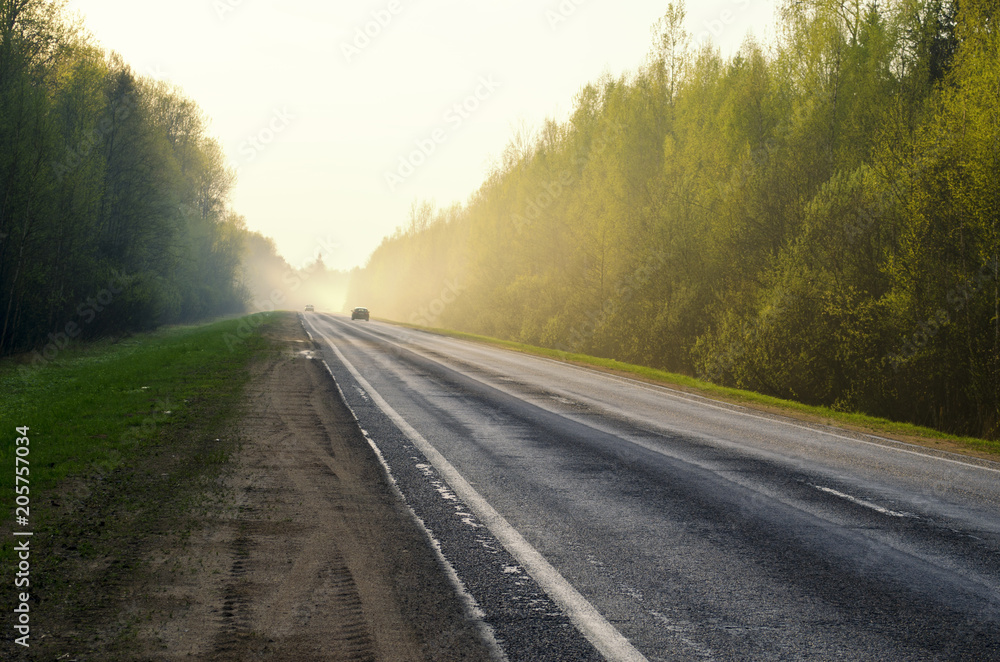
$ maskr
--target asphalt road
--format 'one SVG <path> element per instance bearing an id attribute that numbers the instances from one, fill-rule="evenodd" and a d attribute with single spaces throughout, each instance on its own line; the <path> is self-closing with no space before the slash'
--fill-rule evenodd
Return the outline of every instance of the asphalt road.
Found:
<path id="1" fill-rule="evenodd" d="M 941 453 L 769 415 L 574 366 L 375 322 L 353 322 L 341 316 L 305 314 L 303 318 L 347 401 L 414 513 L 424 522 L 479 617 L 509 660 L 1000 660 L 1000 464 Z"/>

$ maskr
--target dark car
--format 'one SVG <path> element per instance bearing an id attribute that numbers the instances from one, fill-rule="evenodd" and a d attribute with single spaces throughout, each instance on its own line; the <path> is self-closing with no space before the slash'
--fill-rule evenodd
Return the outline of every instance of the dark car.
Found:
<path id="1" fill-rule="evenodd" d="M 305 306 L 305 311 L 308 312 L 313 312 L 314 310 L 314 306 L 311 304 L 309 304 Z"/>
<path id="2" fill-rule="evenodd" d="M 363 307 L 357 307 L 352 310 L 352 320 L 362 319 L 366 321 L 370 321 L 369 316 L 369 312 L 367 308 Z"/>

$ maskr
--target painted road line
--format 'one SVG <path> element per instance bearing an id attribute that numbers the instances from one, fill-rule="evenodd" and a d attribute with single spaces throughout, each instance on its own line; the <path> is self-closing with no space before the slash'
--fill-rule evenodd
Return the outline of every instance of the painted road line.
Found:
<path id="1" fill-rule="evenodd" d="M 826 487 L 815 485 L 811 485 L 816 489 L 821 491 L 838 497 L 888 516 L 900 518 L 911 518 L 915 517 L 913 514 L 909 513 L 895 511 L 888 509 L 866 500 Z"/>
<path id="2" fill-rule="evenodd" d="M 331 338 L 314 326 L 314 330 L 319 334 L 373 401 L 424 455 L 455 492 L 529 573 L 547 594 L 561 607 L 572 622 L 606 659 L 615 662 L 648 662 L 647 658 L 642 654 L 581 594 L 501 515 L 471 486 L 441 453 L 392 408 L 338 349 Z"/>

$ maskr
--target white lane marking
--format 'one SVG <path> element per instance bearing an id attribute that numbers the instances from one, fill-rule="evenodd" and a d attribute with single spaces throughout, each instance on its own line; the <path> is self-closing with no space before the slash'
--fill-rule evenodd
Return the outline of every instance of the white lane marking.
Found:
<path id="1" fill-rule="evenodd" d="M 763 421 L 775 423 L 852 442 L 859 443 L 956 464 L 967 467 L 1000 473 L 1000 469 L 962 460 L 957 454 L 941 451 L 936 452 L 956 456 L 953 458 L 912 449 L 920 449 L 924 448 L 914 444 L 865 433 L 858 433 L 886 443 L 845 436 L 828 430 L 803 425 L 786 420 L 758 415 L 744 410 L 743 405 L 719 406 L 709 397 L 679 390 L 626 377 L 615 375 L 554 359 L 519 352 L 515 352 L 519 356 L 550 363 L 610 381 L 624 382 L 637 387 L 690 403 Z M 478 349 L 482 346 L 471 341 L 435 335 L 435 338 L 470 344 Z M 384 341 L 394 342 L 386 338 L 370 332 L 365 332 Z M 408 348 L 416 353 L 420 353 L 418 349 Z M 422 354 L 426 358 L 437 360 L 432 357 Z M 496 347 L 503 351 L 514 351 Z M 983 460 L 992 464 L 997 464 L 989 460 Z"/>
<path id="2" fill-rule="evenodd" d="M 313 327 L 376 404 L 425 456 L 458 495 L 538 583 L 545 592 L 559 605 L 574 624 L 606 659 L 617 662 L 648 662 L 647 658 L 642 654 L 613 626 L 501 515 L 469 484 L 446 458 L 389 405 L 346 358 L 327 335 Z"/>
<path id="3" fill-rule="evenodd" d="M 416 513 L 403 495 L 393 474 L 381 451 L 366 431 L 362 428 L 356 414 L 349 404 L 344 393 L 326 361 L 321 361 L 334 382 L 342 400 L 357 424 L 359 429 L 379 461 L 395 494 L 406 506 L 414 520 L 427 537 L 436 556 L 461 601 L 470 620 L 474 623 L 494 662 L 509 662 L 509 658 L 496 639 L 493 628 L 485 620 L 485 615 L 475 599 L 467 589 L 451 563 L 444 555 L 439 542 L 422 519 Z"/>
<path id="4" fill-rule="evenodd" d="M 916 516 L 911 513 L 901 512 L 888 509 L 866 500 L 829 488 L 816 485 L 811 486 L 821 491 L 844 499 L 861 506 L 868 508 L 885 515 L 900 518 L 912 518 Z"/>

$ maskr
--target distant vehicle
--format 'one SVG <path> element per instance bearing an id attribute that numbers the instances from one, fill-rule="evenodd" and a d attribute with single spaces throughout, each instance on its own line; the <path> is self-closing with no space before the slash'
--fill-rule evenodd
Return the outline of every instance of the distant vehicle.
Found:
<path id="1" fill-rule="evenodd" d="M 369 316 L 369 312 L 367 308 L 363 307 L 357 307 L 352 310 L 352 320 L 362 319 L 366 321 L 370 321 Z"/>
<path id="2" fill-rule="evenodd" d="M 313 312 L 314 310 L 314 306 L 311 304 L 307 304 L 305 307 L 305 311 L 308 312 Z"/>

